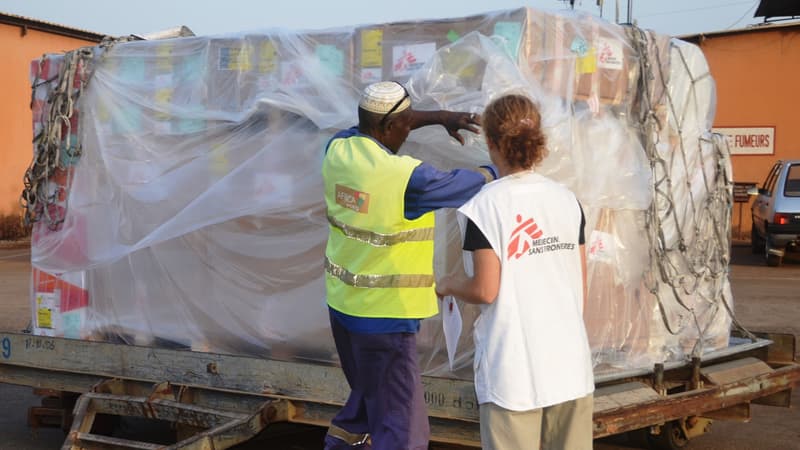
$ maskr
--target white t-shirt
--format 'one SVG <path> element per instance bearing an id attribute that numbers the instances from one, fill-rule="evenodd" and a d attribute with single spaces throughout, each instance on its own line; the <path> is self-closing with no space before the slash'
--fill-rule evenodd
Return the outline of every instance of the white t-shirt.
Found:
<path id="1" fill-rule="evenodd" d="M 582 316 L 583 298 L 579 243 L 581 211 L 574 194 L 561 185 L 533 172 L 524 172 L 504 177 L 486 185 L 477 195 L 459 209 L 459 221 L 463 234 L 468 217 L 482 231 L 501 261 L 501 276 L 498 296 L 494 303 L 481 306 L 481 313 L 474 326 L 475 354 L 475 386 L 479 403 L 492 402 L 508 410 L 523 411 L 549 406 L 582 397 L 594 391 L 594 384 L 590 350 Z"/>

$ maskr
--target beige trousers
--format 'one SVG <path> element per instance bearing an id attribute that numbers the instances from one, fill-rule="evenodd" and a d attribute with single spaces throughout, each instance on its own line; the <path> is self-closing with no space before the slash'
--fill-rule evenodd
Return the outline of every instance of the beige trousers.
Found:
<path id="1" fill-rule="evenodd" d="M 527 411 L 513 411 L 502 408 L 492 403 L 480 404 L 480 427 L 482 450 L 591 450 L 593 446 L 593 393 L 588 396 L 543 408 Z"/>

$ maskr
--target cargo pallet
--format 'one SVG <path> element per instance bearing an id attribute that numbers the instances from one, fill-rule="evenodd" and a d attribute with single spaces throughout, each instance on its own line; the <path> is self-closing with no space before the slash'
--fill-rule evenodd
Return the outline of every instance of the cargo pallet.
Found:
<path id="1" fill-rule="evenodd" d="M 290 362 L 261 358 L 0 332 L 0 382 L 80 395 L 70 416 L 71 424 L 63 449 L 125 448 L 224 449 L 246 441 L 274 423 L 286 422 L 326 427 L 350 391 L 340 368 L 309 362 Z M 784 334 L 759 334 L 757 341 L 732 337 L 732 346 L 686 362 L 658 364 L 650 370 L 636 370 L 595 375 L 594 437 L 599 438 L 645 428 L 656 448 L 680 448 L 690 439 L 706 432 L 712 420 L 749 420 L 751 403 L 789 407 L 792 389 L 800 380 L 800 368 L 795 359 L 796 336 Z M 479 448 L 478 406 L 472 381 L 423 376 L 426 401 L 430 417 L 431 442 Z M 90 433 L 96 414 L 143 417 L 176 423 L 183 439 L 169 447 Z M 43 414 L 53 416 L 52 407 Z"/>

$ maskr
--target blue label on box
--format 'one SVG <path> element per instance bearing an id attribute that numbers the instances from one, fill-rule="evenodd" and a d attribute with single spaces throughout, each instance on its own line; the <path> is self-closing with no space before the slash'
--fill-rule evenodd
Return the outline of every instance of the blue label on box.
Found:
<path id="1" fill-rule="evenodd" d="M 522 24 L 518 22 L 508 22 L 503 21 L 495 23 L 493 35 L 502 38 L 506 51 L 511 57 L 515 59 L 518 57 L 520 42 L 522 35 Z"/>
<path id="2" fill-rule="evenodd" d="M 202 57 L 202 55 L 196 54 L 184 56 L 182 64 L 179 66 L 180 76 L 181 78 L 188 81 L 194 81 L 202 78 L 205 70 L 205 62 Z"/>
<path id="3" fill-rule="evenodd" d="M 340 77 L 344 75 L 344 52 L 333 45 L 318 45 L 315 50 L 316 55 L 321 65 L 326 68 L 329 72 L 335 76 Z"/>
<path id="4" fill-rule="evenodd" d="M 115 134 L 126 134 L 138 132 L 141 130 L 141 120 L 142 122 L 141 112 L 139 108 L 131 105 L 131 106 L 117 110 L 112 113 L 112 132 Z"/>
<path id="5" fill-rule="evenodd" d="M 145 63 L 142 58 L 134 57 L 126 57 L 128 58 L 123 58 L 120 64 L 120 77 L 127 82 L 139 82 L 145 80 L 146 70 Z"/>
<path id="6" fill-rule="evenodd" d="M 582 38 L 578 36 L 574 38 L 570 46 L 570 51 L 576 54 L 581 57 L 585 56 L 589 50 L 587 42 Z"/>
<path id="7" fill-rule="evenodd" d="M 177 129 L 176 131 L 182 134 L 186 134 L 199 132 L 203 130 L 205 126 L 205 121 L 196 119 L 182 119 L 177 122 Z"/>
<path id="8" fill-rule="evenodd" d="M 62 316 L 63 334 L 65 338 L 78 339 L 81 337 L 80 332 L 82 325 L 82 310 L 77 311 L 72 311 L 63 313 Z"/>

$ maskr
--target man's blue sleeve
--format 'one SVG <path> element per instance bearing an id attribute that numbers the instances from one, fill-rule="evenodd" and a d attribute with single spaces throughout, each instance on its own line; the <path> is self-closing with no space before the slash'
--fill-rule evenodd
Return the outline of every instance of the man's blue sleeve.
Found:
<path id="1" fill-rule="evenodd" d="M 426 213 L 441 208 L 458 208 L 477 193 L 486 182 L 485 176 L 477 171 L 465 169 L 458 169 L 448 172 L 439 170 L 427 163 L 423 162 L 414 169 L 407 185 L 405 196 L 405 217 L 410 220 L 416 219 Z M 493 166 L 481 166 L 490 172 L 496 180 L 498 174 Z"/>

